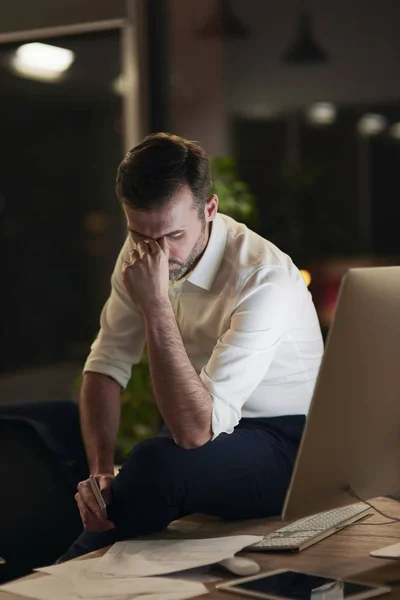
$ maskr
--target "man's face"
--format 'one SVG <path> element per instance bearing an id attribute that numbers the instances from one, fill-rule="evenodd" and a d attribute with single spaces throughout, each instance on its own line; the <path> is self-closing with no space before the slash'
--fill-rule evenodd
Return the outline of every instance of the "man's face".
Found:
<path id="1" fill-rule="evenodd" d="M 169 201 L 160 208 L 152 210 L 137 210 L 123 202 L 123 207 L 127 218 L 128 228 L 133 241 L 137 243 L 142 240 L 153 239 L 157 241 L 163 250 L 169 250 L 169 280 L 179 280 L 192 268 L 203 252 L 208 242 L 209 230 L 209 223 L 215 216 L 217 209 L 217 200 L 215 195 L 207 201 L 204 213 L 201 219 L 194 204 L 192 192 L 188 186 L 182 186 Z"/>

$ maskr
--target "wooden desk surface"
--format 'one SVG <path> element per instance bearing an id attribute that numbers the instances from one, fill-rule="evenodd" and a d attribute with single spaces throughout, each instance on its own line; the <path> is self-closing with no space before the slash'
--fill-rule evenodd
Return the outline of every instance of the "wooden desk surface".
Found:
<path id="1" fill-rule="evenodd" d="M 374 512 L 359 524 L 354 524 L 299 553 L 240 553 L 260 563 L 261 571 L 266 571 L 283 568 L 314 572 L 328 576 L 353 579 L 368 583 L 388 584 L 392 588 L 392 592 L 382 597 L 388 600 L 400 600 L 400 561 L 370 558 L 369 551 L 400 542 L 400 523 L 374 525 L 370 523 L 381 523 L 388 520 Z M 180 521 L 188 526 L 187 530 L 180 530 L 179 534 L 172 529 L 160 534 L 155 534 L 141 539 L 198 538 L 217 537 L 226 535 L 243 534 L 263 535 L 282 526 L 282 522 L 276 519 L 258 519 L 226 523 L 219 520 L 206 517 L 192 516 Z M 400 518 L 400 502 L 385 498 L 379 498 L 373 502 L 377 507 L 391 515 Z M 223 600 L 232 597 L 215 589 L 215 583 L 206 584 L 211 593 L 203 597 L 211 600 Z M 5 593 L 0 590 L 0 600 L 25 600 L 21 596 Z M 85 557 L 103 556 L 107 548 L 91 553 Z M 46 576 L 45 574 L 35 573 L 24 579 Z M 228 574 L 220 578 L 227 580 L 234 579 L 234 575 Z"/>

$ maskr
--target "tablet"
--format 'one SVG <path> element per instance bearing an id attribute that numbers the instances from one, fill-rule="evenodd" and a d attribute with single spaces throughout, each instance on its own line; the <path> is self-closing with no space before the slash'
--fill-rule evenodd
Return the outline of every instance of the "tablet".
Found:
<path id="1" fill-rule="evenodd" d="M 376 586 L 348 580 L 342 581 L 315 574 L 298 572 L 291 570 L 277 570 L 216 585 L 219 590 L 258 598 L 274 600 L 361 600 L 390 592 L 390 588 L 386 586 Z"/>

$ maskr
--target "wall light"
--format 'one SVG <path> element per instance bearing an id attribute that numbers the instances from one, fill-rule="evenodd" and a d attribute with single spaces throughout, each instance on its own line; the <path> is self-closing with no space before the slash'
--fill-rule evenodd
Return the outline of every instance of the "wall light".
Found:
<path id="1" fill-rule="evenodd" d="M 394 123 L 390 128 L 390 134 L 394 139 L 399 140 L 400 140 L 400 122 L 396 122 L 398 123 Z"/>
<path id="2" fill-rule="evenodd" d="M 74 59 L 74 54 L 71 50 L 42 43 L 34 43 L 23 44 L 16 51 L 11 61 L 12 66 L 15 72 L 20 75 L 28 78 L 46 81 L 57 81 L 70 66 Z"/>
<path id="3" fill-rule="evenodd" d="M 360 134 L 366 136 L 379 134 L 382 130 L 386 128 L 387 124 L 387 119 L 382 115 L 369 113 L 362 116 L 359 120 L 357 124 L 357 129 Z"/>
<path id="4" fill-rule="evenodd" d="M 335 121 L 336 117 L 336 111 L 335 107 L 332 103 L 326 102 L 317 102 L 310 106 L 306 112 L 308 120 L 312 123 L 316 125 L 330 125 Z"/>

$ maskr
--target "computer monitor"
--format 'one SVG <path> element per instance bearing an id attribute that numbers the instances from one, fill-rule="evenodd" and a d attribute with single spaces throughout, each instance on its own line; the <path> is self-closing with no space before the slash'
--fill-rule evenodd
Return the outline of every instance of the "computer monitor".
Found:
<path id="1" fill-rule="evenodd" d="M 382 495 L 395 495 L 400 489 L 400 267 L 350 269 L 342 281 L 332 325 L 329 332 L 325 351 L 282 515 L 283 520 L 294 519 L 357 502 L 356 495 L 365 500 Z"/>

